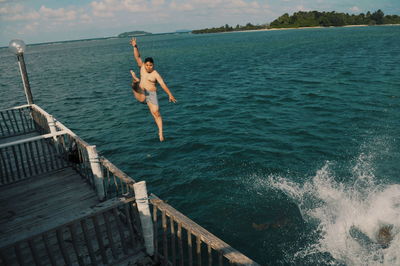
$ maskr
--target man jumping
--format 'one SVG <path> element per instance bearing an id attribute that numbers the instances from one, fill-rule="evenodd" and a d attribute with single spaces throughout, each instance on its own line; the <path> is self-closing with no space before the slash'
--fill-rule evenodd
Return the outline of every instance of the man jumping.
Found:
<path id="1" fill-rule="evenodd" d="M 159 137 L 160 141 L 164 141 L 163 131 L 163 127 L 162 118 L 159 109 L 157 94 L 157 89 L 156 84 L 158 83 L 169 96 L 169 102 L 177 102 L 160 75 L 154 68 L 154 60 L 150 57 L 145 58 L 144 63 L 140 56 L 136 40 L 136 38 L 132 38 L 130 42 L 133 48 L 134 57 L 140 69 L 140 80 L 131 69 L 132 81 L 132 87 L 135 98 L 140 102 L 147 104 L 152 115 L 158 127 L 159 133 Z"/>

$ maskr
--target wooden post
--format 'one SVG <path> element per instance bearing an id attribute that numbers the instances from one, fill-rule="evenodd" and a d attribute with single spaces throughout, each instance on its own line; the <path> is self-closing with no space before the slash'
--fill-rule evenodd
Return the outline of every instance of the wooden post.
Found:
<path id="1" fill-rule="evenodd" d="M 46 118 L 49 126 L 50 132 L 51 134 L 55 134 L 57 131 L 55 125 L 55 120 L 53 116 L 51 115 L 50 115 L 46 116 Z M 56 142 L 57 141 L 57 137 L 55 136 L 53 136 L 53 140 Z"/>
<path id="2" fill-rule="evenodd" d="M 99 201 L 101 201 L 105 200 L 104 183 L 103 171 L 102 171 L 98 154 L 95 145 L 91 145 L 93 146 L 87 146 L 87 150 L 89 158 L 89 160 L 94 178 L 94 182 Z"/>
<path id="3" fill-rule="evenodd" d="M 150 212 L 147 190 L 145 180 L 137 183 L 133 184 L 135 195 L 136 203 L 140 218 L 143 235 L 144 240 L 147 254 L 151 256 L 154 254 L 154 242 L 153 229 L 153 225 Z"/>

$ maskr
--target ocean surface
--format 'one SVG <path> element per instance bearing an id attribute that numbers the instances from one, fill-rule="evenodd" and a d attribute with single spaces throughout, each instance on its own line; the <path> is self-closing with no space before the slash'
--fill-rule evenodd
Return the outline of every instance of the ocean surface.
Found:
<path id="1" fill-rule="evenodd" d="M 128 39 L 103 39 L 28 46 L 25 58 L 35 102 L 91 144 L 95 144 L 101 153 L 135 180 L 145 180 L 149 190 L 234 247 L 262 265 L 400 265 L 400 26 L 378 26 L 370 27 L 285 30 L 197 35 L 187 34 L 148 36 L 137 38 L 142 57 L 153 56 L 157 68 L 179 103 L 169 103 L 167 95 L 159 88 L 160 110 L 164 120 L 165 143 L 159 143 L 156 125 L 146 106 L 136 102 L 131 93 L 129 69 L 138 71 Z M 25 98 L 15 56 L 3 47 L 0 51 L 0 109 L 25 104 Z M 364 242 L 376 242 L 379 227 L 391 226 L 393 238 L 389 247 L 384 249 Z M 354 227 L 364 241 L 354 235 Z"/>

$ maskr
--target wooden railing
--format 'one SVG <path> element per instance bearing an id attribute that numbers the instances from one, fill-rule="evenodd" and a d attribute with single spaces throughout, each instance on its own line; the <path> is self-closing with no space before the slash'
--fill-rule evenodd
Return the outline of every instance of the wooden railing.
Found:
<path id="1" fill-rule="evenodd" d="M 135 181 L 119 169 L 113 164 L 105 158 L 101 156 L 100 161 L 102 166 L 104 181 L 104 187 L 105 191 L 106 199 L 122 196 L 133 196 L 134 194 L 133 185 Z"/>
<path id="2" fill-rule="evenodd" d="M 74 167 L 87 181 L 92 187 L 97 189 L 95 183 L 88 151 L 89 144 L 84 141 L 73 132 L 58 121 L 54 121 L 55 128 L 48 128 L 49 114 L 36 105 L 32 105 L 35 128 L 39 127 L 43 130 L 54 133 L 37 137 L 38 139 L 0 146 L 0 163 L 1 169 L 0 184 L 8 184 L 29 176 L 68 165 Z M 224 242 L 154 195 L 150 195 L 150 201 L 153 211 L 153 216 L 155 258 L 160 260 L 163 265 L 259 265 Z M 78 264 L 82 264 L 83 255 L 80 254 L 74 230 L 80 224 L 80 231 L 84 237 L 78 243 L 87 243 L 84 248 L 87 252 L 86 261 L 93 263 L 100 260 L 93 255 L 93 249 L 97 248 L 103 263 L 105 264 L 108 256 L 104 254 L 104 243 L 97 237 L 98 242 L 92 248 L 84 225 L 87 221 L 80 220 L 58 228 L 15 244 L 9 247 L 16 257 L 20 257 L 20 245 L 27 245 L 33 255 L 30 261 L 37 262 L 39 258 L 35 258 L 35 244 L 42 239 L 41 248 L 47 251 L 49 263 L 54 263 L 46 243 L 49 236 L 57 240 L 59 251 L 63 258 L 63 263 L 68 265 L 73 261 Z M 122 196 L 130 197 L 134 195 L 134 180 L 120 170 L 104 157 L 98 159 L 101 166 L 100 176 L 103 187 L 105 199 L 111 199 Z M 111 254 L 115 256 L 113 248 L 113 236 L 107 223 L 107 218 L 103 215 L 103 222 L 106 228 L 106 235 L 111 239 L 108 244 L 111 249 Z M 69 231 L 72 246 L 68 247 L 63 244 L 64 232 Z M 97 214 L 93 214 L 88 220 L 93 220 L 92 225 L 97 236 L 96 221 Z M 7 261 L 7 257 L 4 253 L 5 249 L 1 248 L 0 257 L 1 261 Z M 11 157 L 17 158 L 20 163 L 8 164 Z M 37 153 L 36 162 L 26 163 Z M 22 165 L 28 165 L 27 168 L 21 168 Z M 68 254 L 72 249 L 75 254 Z M 125 214 L 126 219 L 130 219 Z"/>
<path id="3" fill-rule="evenodd" d="M 68 163 L 65 159 L 65 151 L 53 143 L 53 137 L 61 137 L 48 134 L 47 135 L 43 135 L 0 145 L 0 186 L 20 181 L 33 176 L 67 167 Z M 60 132 L 57 134 L 65 134 L 65 132 Z"/>
<path id="4" fill-rule="evenodd" d="M 97 208 L 95 213 L 91 210 L 86 211 L 86 213 L 75 219 L 71 219 L 71 221 L 34 235 L 29 236 L 23 239 L 11 239 L 5 243 L 0 243 L 0 265 L 115 265 L 140 252 L 143 246 L 139 231 L 139 221 L 137 211 L 134 205 L 134 198 L 121 201 L 117 199 L 113 201 L 109 201 L 101 207 Z"/>
<path id="5" fill-rule="evenodd" d="M 91 169 L 87 148 L 90 145 L 75 135 L 71 135 L 68 131 L 67 133 L 63 135 L 58 138 L 58 145 L 64 150 L 66 155 L 65 158 L 69 163 L 69 165 L 73 167 L 86 181 L 93 188 L 95 188 L 94 179 L 93 173 Z"/>
<path id="6" fill-rule="evenodd" d="M 63 150 L 65 154 L 64 158 L 68 163 L 71 166 L 94 188 L 95 188 L 94 176 L 91 168 L 89 156 L 88 151 L 89 144 L 60 122 L 56 120 L 48 113 L 38 106 L 32 103 L 31 107 L 35 122 L 39 130 L 46 130 L 56 132 L 63 131 L 67 133 L 57 138 L 55 142 L 59 149 Z M 53 125 L 49 125 L 50 122 Z"/>
<path id="7" fill-rule="evenodd" d="M 11 136 L 15 136 L 32 132 L 36 131 L 35 125 L 33 122 L 31 114 L 31 109 L 29 105 L 21 106 L 5 110 L 0 110 L 0 138 L 8 137 Z"/>
<path id="8" fill-rule="evenodd" d="M 41 134 L 51 133 L 50 132 L 49 123 L 49 119 L 47 118 L 51 117 L 48 113 L 44 111 L 39 107 L 38 106 L 33 104 L 34 105 L 30 105 L 31 110 L 32 110 L 31 114 L 36 130 L 37 131 Z"/>
<path id="9" fill-rule="evenodd" d="M 258 264 L 230 246 L 184 215 L 152 194 L 150 200 L 153 207 L 153 216 L 155 256 L 160 258 L 163 265 L 254 265 Z"/>

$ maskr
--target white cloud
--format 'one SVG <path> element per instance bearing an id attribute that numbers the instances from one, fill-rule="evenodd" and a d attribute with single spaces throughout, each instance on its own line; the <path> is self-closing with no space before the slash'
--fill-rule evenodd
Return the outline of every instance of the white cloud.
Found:
<path id="1" fill-rule="evenodd" d="M 83 21 L 87 22 L 92 21 L 92 17 L 85 13 L 84 13 L 80 15 L 80 20 Z"/>
<path id="2" fill-rule="evenodd" d="M 5 15 L 15 15 L 22 12 L 24 9 L 24 7 L 22 5 L 18 4 L 14 6 L 5 6 L 0 8 L 0 14 Z"/>
<path id="3" fill-rule="evenodd" d="M 265 12 L 265 9 L 269 8 L 265 1 L 257 1 L 235 0 L 193 0 L 189 2 L 176 0 L 173 0 L 169 6 L 172 11 L 196 11 L 197 13 L 201 13 L 206 10 L 208 14 L 218 14 L 218 16 L 229 16 L 229 14 L 237 14 L 241 13 L 246 14 L 252 14 Z"/>
<path id="4" fill-rule="evenodd" d="M 194 9 L 193 5 L 192 5 L 188 3 L 177 3 L 174 1 L 171 2 L 169 7 L 173 10 L 180 11 L 189 11 L 194 10 Z"/>
<path id="5" fill-rule="evenodd" d="M 154 12 L 154 7 L 159 7 L 164 4 L 164 0 L 154 0 L 151 2 L 144 0 L 103 0 L 101 1 L 94 1 L 90 3 L 92 10 L 94 16 L 103 17 L 115 17 L 117 12 L 125 11 L 134 13 L 137 12 L 147 12 L 153 10 Z"/>
<path id="6" fill-rule="evenodd" d="M 38 24 L 40 23 L 36 22 L 34 23 L 33 23 L 26 25 L 24 30 L 27 31 L 32 31 L 36 30 L 36 28 L 40 25 Z"/>
<path id="7" fill-rule="evenodd" d="M 296 5 L 296 10 L 299 11 L 306 11 L 310 10 L 306 8 L 302 5 L 298 5 L 297 7 Z"/>
<path id="8" fill-rule="evenodd" d="M 29 9 L 19 4 L 15 6 L 7 6 L 0 8 L 0 14 L 2 14 L 1 19 L 7 21 L 30 21 L 28 20 L 37 21 L 43 19 L 49 20 L 64 21 L 75 20 L 77 16 L 77 11 L 72 9 L 67 10 L 63 8 L 56 9 L 48 8 L 43 5 L 37 10 Z"/>
<path id="9" fill-rule="evenodd" d="M 54 19 L 60 21 L 66 21 L 75 20 L 77 16 L 77 12 L 74 10 L 67 10 L 63 8 L 55 9 L 48 8 L 44 6 L 41 6 L 39 10 L 39 12 L 42 18 L 47 19 Z"/>
<path id="10" fill-rule="evenodd" d="M 359 12 L 360 10 L 360 8 L 356 6 L 354 6 L 349 9 L 354 12 Z"/>
<path id="11" fill-rule="evenodd" d="M 152 6 L 155 7 L 159 7 L 165 4 L 165 0 L 152 0 Z"/>

